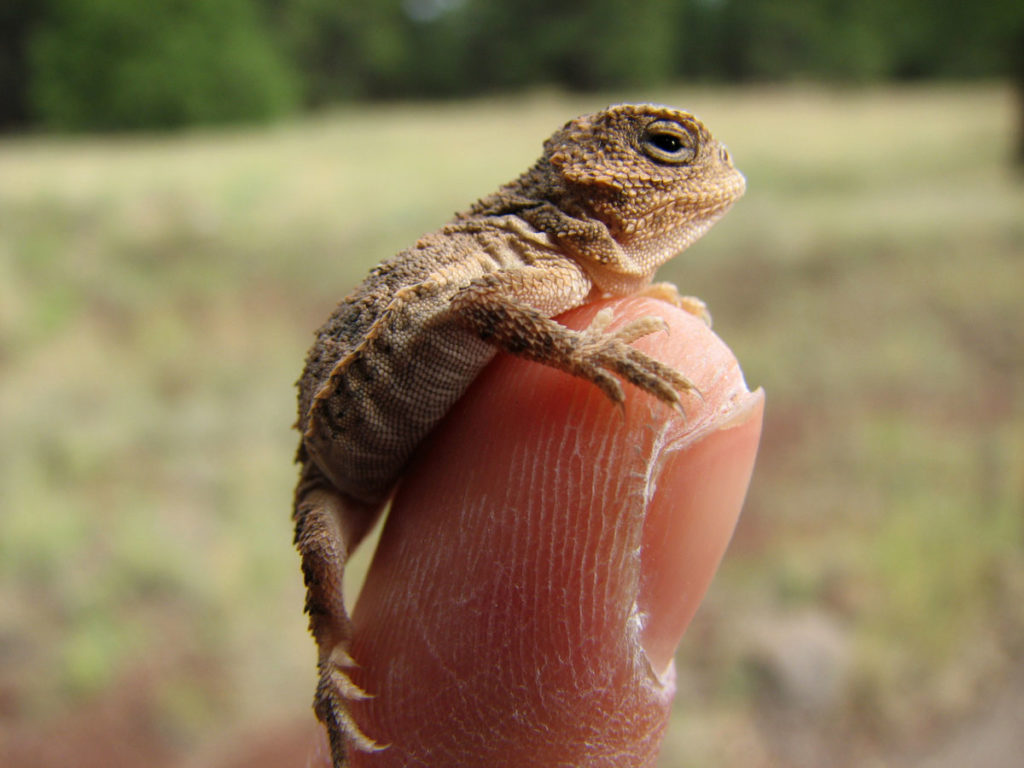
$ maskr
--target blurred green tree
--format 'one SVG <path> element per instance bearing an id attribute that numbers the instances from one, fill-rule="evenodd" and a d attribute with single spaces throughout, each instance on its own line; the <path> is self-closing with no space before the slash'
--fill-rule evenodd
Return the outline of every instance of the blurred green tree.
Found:
<path id="1" fill-rule="evenodd" d="M 471 47 L 469 68 L 489 86 L 512 86 L 536 82 L 562 85 L 573 89 L 590 90 L 627 85 L 654 84 L 671 79 L 675 74 L 672 50 L 675 37 L 678 0 L 637 0 L 627 3 L 620 0 L 568 0 L 555 4 L 542 0 L 522 0 L 516 3 L 494 3 L 477 0 L 466 2 L 461 12 L 471 15 L 477 39 Z"/>
<path id="2" fill-rule="evenodd" d="M 103 130 L 177 127 L 187 124 L 259 119 L 285 112 L 298 101 L 311 106 L 368 98 L 461 96 L 545 84 L 580 90 L 651 86 L 670 80 L 725 82 L 804 80 L 863 83 L 896 79 L 999 77 L 1010 73 L 1018 45 L 1013 33 L 1024 25 L 1024 4 L 1018 0 L 987 0 L 985 7 L 942 0 L 606 0 L 293 0 L 0 0 L 0 126 L 23 124 L 28 116 L 53 128 Z"/>
<path id="3" fill-rule="evenodd" d="M 248 0 L 218 0 L 214 2 L 190 2 L 186 0 L 88 0 L 51 0 L 50 12 L 30 41 L 31 79 L 28 92 L 36 114 L 45 125 L 59 129 L 82 130 L 152 129 L 263 118 L 284 113 L 296 102 L 295 78 L 263 27 L 254 7 Z"/>
<path id="4" fill-rule="evenodd" d="M 27 86 L 30 74 L 29 69 L 28 43 L 34 30 L 44 18 L 48 7 L 48 0 L 3 0 L 0 4 L 0 128 L 27 124 L 31 116 L 27 92 Z"/>
<path id="5" fill-rule="evenodd" d="M 338 0 L 257 0 L 272 21 L 272 28 L 282 47 L 301 75 L 304 99 L 308 105 L 315 106 L 353 98 L 379 96 L 397 90 L 393 84 L 402 82 L 403 74 L 417 65 L 408 48 L 408 20 L 402 9 L 401 0 L 356 0 L 345 2 Z M 422 65 L 430 68 L 431 61 Z"/>

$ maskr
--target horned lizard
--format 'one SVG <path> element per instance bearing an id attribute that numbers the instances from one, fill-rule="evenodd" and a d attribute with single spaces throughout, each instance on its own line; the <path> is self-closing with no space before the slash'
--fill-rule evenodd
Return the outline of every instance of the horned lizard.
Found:
<path id="1" fill-rule="evenodd" d="M 662 320 L 646 316 L 609 333 L 610 315 L 602 311 L 585 331 L 572 331 L 551 318 L 600 296 L 646 292 L 703 315 L 703 303 L 679 294 L 671 284 L 650 284 L 656 269 L 699 238 L 745 190 L 744 178 L 734 167 L 726 150 L 691 113 L 655 105 L 619 105 L 571 121 L 546 140 L 541 158 L 524 174 L 455 216 L 449 223 L 373 269 L 362 285 L 340 303 L 317 334 L 298 384 L 301 476 L 294 497 L 295 542 L 301 554 L 307 592 L 306 608 L 319 651 L 319 680 L 313 709 L 327 728 L 335 768 L 346 764 L 346 749 L 384 749 L 361 731 L 348 713 L 346 701 L 367 696 L 348 678 L 350 621 L 343 602 L 341 584 L 347 557 L 375 522 L 399 480 L 413 450 L 499 350 L 526 358 L 593 382 L 616 404 L 625 396 L 617 376 L 674 407 L 693 387 L 684 375 L 636 350 L 630 343 L 665 327 Z"/>

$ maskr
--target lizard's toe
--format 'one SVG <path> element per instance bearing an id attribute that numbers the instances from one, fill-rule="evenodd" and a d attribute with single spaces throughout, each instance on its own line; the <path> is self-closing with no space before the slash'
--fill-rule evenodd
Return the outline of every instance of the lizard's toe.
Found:
<path id="1" fill-rule="evenodd" d="M 569 367 L 570 372 L 587 379 L 598 385 L 612 401 L 618 404 L 623 401 L 622 386 L 609 372 L 617 374 L 627 381 L 673 407 L 680 409 L 680 392 L 699 393 L 693 383 L 681 373 L 631 346 L 632 342 L 658 331 L 667 330 L 666 322 L 658 316 L 646 316 L 631 321 L 612 331 L 606 330 L 612 316 L 608 309 L 600 311 L 590 326 L 580 334 L 580 342 L 576 352 L 576 364 Z"/>
<path id="2" fill-rule="evenodd" d="M 702 320 L 708 327 L 712 327 L 712 317 L 705 302 L 694 296 L 686 296 L 679 294 L 678 289 L 674 284 L 666 282 L 658 282 L 649 285 L 639 291 L 637 295 L 656 299 L 677 307 Z"/>
<path id="3" fill-rule="evenodd" d="M 632 347 L 626 347 L 623 357 L 617 358 L 612 362 L 612 369 L 632 384 L 674 407 L 680 407 L 680 392 L 697 392 L 695 385 L 686 377 L 676 370 Z"/>
<path id="4" fill-rule="evenodd" d="M 651 315 L 636 319 L 615 330 L 610 336 L 626 344 L 631 344 L 639 339 L 657 332 L 668 332 L 668 326 L 665 320 L 657 316 Z"/>
<path id="5" fill-rule="evenodd" d="M 679 296 L 676 303 L 678 307 L 701 320 L 710 328 L 713 323 L 712 316 L 705 302 L 697 297 L 691 296 Z"/>
<path id="6" fill-rule="evenodd" d="M 596 314 L 590 324 L 581 332 L 581 336 L 589 343 L 608 345 L 613 339 L 628 344 L 653 333 L 668 330 L 668 325 L 664 319 L 655 315 L 649 315 L 635 319 L 610 332 L 606 330 L 614 318 L 614 314 L 610 308 L 605 308 Z"/>
<path id="7" fill-rule="evenodd" d="M 604 308 L 597 313 L 587 327 L 581 332 L 585 337 L 595 339 L 601 338 L 614 318 L 614 311 L 610 308 Z"/>
<path id="8" fill-rule="evenodd" d="M 327 729 L 331 751 L 333 765 L 337 768 L 347 765 L 346 758 L 348 746 L 363 752 L 374 752 L 386 749 L 388 745 L 382 745 L 366 735 L 352 717 L 347 706 L 349 702 L 373 698 L 352 680 L 346 670 L 357 665 L 342 647 L 338 645 L 320 666 L 320 676 L 314 703 L 314 709 L 318 717 Z"/>

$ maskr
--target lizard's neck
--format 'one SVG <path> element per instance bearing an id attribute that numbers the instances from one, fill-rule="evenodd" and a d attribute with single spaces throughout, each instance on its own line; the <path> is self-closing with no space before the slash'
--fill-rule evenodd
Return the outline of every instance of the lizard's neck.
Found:
<path id="1" fill-rule="evenodd" d="M 456 215 L 456 220 L 512 214 L 516 214 L 525 209 L 546 202 L 553 205 L 574 218 L 590 218 L 587 212 L 576 206 L 566 207 L 567 191 L 562 181 L 546 158 L 542 158 L 535 165 L 516 179 L 503 185 L 494 193 L 479 200 L 467 209 Z"/>

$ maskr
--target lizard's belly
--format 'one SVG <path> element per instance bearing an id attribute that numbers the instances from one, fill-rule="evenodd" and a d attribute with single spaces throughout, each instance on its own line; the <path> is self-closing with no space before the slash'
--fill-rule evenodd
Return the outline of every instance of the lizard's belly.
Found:
<path id="1" fill-rule="evenodd" d="M 438 295 L 417 301 L 389 316 L 383 328 L 337 367 L 323 393 L 314 403 L 304 442 L 312 457 L 339 490 L 364 501 L 383 501 L 396 484 L 413 450 L 454 404 L 495 353 L 495 349 L 455 322 L 447 309 L 449 296 Z"/>

